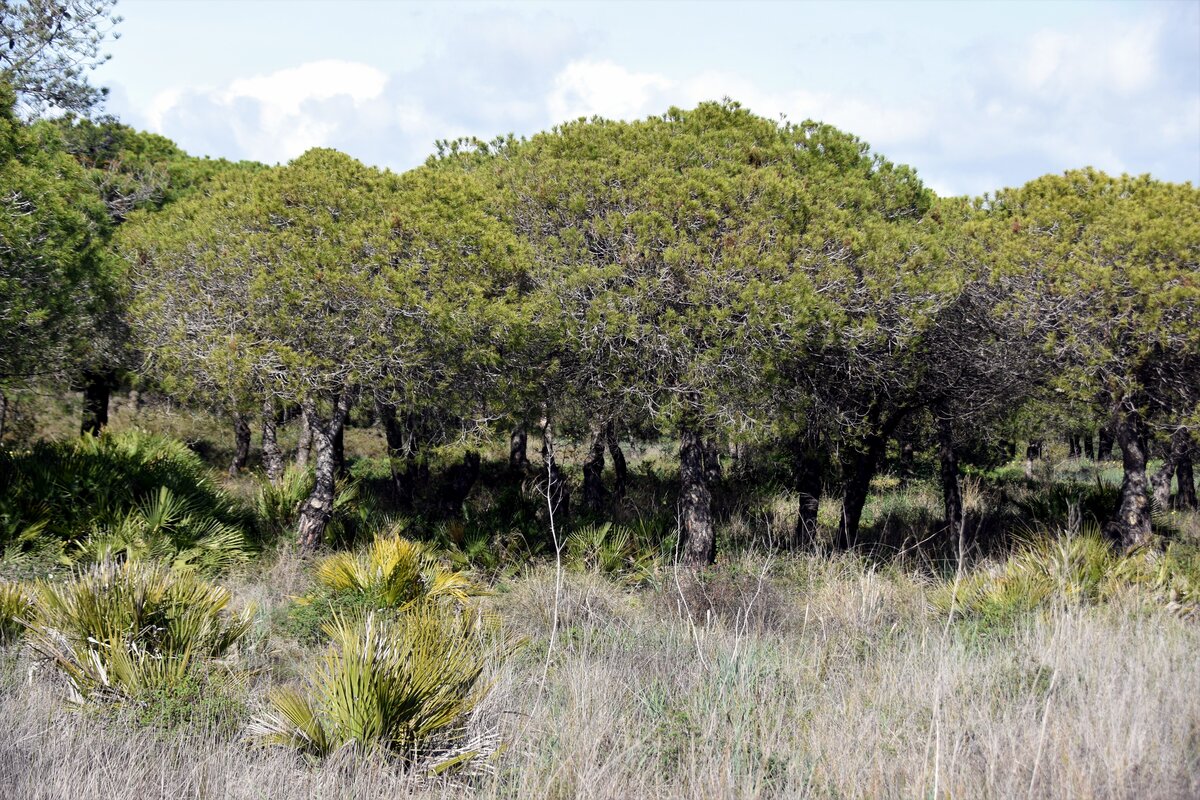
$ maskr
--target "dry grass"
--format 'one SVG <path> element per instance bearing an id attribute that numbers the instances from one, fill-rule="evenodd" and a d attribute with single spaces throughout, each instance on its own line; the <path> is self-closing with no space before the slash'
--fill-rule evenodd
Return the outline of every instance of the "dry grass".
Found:
<path id="1" fill-rule="evenodd" d="M 498 758 L 496 775 L 453 785 L 406 777 L 386 764 L 345 758 L 312 768 L 283 753 L 252 750 L 221 726 L 193 723 L 165 729 L 135 725 L 130 718 L 67 710 L 49 674 L 29 671 L 28 656 L 8 647 L 0 664 L 0 798 L 165 798 L 586 797 L 590 798 L 909 797 L 1194 797 L 1200 794 L 1200 675 L 1195 668 L 1200 627 L 1142 606 L 1081 607 L 1025 618 L 1015 627 L 983 633 L 972 623 L 951 622 L 929 609 L 930 580 L 893 567 L 881 570 L 853 557 L 802 557 L 747 557 L 723 566 L 693 587 L 667 573 L 659 586 L 631 593 L 593 575 L 569 575 L 560 602 L 559 633 L 544 688 L 540 685 L 554 597 L 553 573 L 542 568 L 502 588 L 492 601 L 529 644 L 494 670 L 494 691 L 479 712 L 479 724 L 497 728 L 508 748 Z M 240 597 L 270 607 L 306 586 L 304 565 L 286 552 L 256 576 L 245 574 L 233 583 Z M 260 634 L 266 662 L 295 646 Z M 252 708 L 270 683 L 264 673 L 250 688 Z"/>

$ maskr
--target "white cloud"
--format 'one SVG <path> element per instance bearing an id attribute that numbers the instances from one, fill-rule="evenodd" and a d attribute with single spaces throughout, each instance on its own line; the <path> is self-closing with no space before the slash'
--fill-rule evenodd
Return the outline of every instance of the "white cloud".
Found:
<path id="1" fill-rule="evenodd" d="M 156 96 L 146 114 L 152 130 L 178 136 L 185 147 L 189 147 L 188 134 L 204 134 L 204 128 L 194 129 L 178 123 L 196 123 L 199 110 L 208 121 L 227 126 L 226 134 L 236 143 L 239 156 L 269 162 L 289 160 L 312 147 L 331 144 L 335 134 L 343 124 L 353 124 L 353 118 L 338 118 L 322 110 L 322 105 L 331 104 L 341 111 L 366 112 L 371 102 L 380 97 L 389 78 L 383 71 L 365 64 L 337 60 L 321 60 L 269 73 L 236 80 L 221 88 L 171 88 Z"/>

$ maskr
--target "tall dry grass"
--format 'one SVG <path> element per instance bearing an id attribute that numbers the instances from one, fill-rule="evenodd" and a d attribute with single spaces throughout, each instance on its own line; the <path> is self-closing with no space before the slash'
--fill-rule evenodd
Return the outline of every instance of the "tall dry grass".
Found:
<path id="1" fill-rule="evenodd" d="M 970 797 L 975 798 L 1184 798 L 1200 796 L 1200 626 L 1145 605 L 1062 606 L 997 629 L 948 619 L 929 604 L 935 586 L 930 578 L 852 557 L 746 557 L 694 582 L 666 574 L 657 586 L 632 591 L 590 574 L 567 574 L 558 605 L 558 633 L 543 686 L 555 591 L 553 572 L 541 568 L 501 588 L 491 601 L 528 645 L 492 669 L 493 691 L 477 712 L 476 724 L 497 730 L 506 745 L 491 776 L 439 781 L 412 777 L 385 763 L 345 756 L 314 767 L 283 753 L 258 750 L 227 734 L 228 720 L 196 720 L 167 729 L 136 725 L 131 717 L 68 710 L 49 672 L 31 669 L 27 653 L 8 645 L 0 660 L 0 798 L 380 798 L 389 797 L 580 798 Z M 268 604 L 303 586 L 302 570 L 285 555 L 260 578 L 243 576 L 237 592 Z M 260 663 L 302 655 L 264 630 Z M 250 687 L 252 709 L 271 684 L 266 672 Z"/>

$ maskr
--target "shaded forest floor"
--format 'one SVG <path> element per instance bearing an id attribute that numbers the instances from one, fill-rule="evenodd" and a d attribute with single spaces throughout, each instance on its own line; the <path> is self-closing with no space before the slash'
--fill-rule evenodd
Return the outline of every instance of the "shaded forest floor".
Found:
<path id="1" fill-rule="evenodd" d="M 930 481 L 878 480 L 864 519 L 871 542 L 857 553 L 786 553 L 768 546 L 790 532 L 797 506 L 768 470 L 731 472 L 719 499 L 722 555 L 715 567 L 694 577 L 660 557 L 606 567 L 602 558 L 568 560 L 557 573 L 552 550 L 530 541 L 507 557 L 467 552 L 471 531 L 488 529 L 497 543 L 514 530 L 530 540 L 540 523 L 536 508 L 513 504 L 489 465 L 465 508 L 406 519 L 410 533 L 455 546 L 492 593 L 484 601 L 523 644 L 487 669 L 492 690 L 470 724 L 498 733 L 504 746 L 480 775 L 420 779 L 379 758 L 339 757 L 316 767 L 287 752 L 249 748 L 243 730 L 271 686 L 293 682 L 317 650 L 293 602 L 313 587 L 312 562 L 281 541 L 222 578 L 240 606 L 254 605 L 256 620 L 234 676 L 222 686 L 121 710 L 72 709 L 63 703 L 61 682 L 17 643 L 0 648 L 0 798 L 706 797 L 1200 797 L 1200 612 L 1200 560 L 1195 556 L 1200 520 L 1187 513 L 1162 518 L 1173 549 L 1120 564 L 1087 548 L 1090 506 L 1112 481 L 1112 466 L 1067 460 L 1043 465 L 1035 481 L 1025 481 L 1018 466 L 966 480 L 967 508 L 981 546 L 960 569 L 954 551 L 933 539 L 941 501 Z M 610 515 L 650 551 L 670 544 L 672 460 L 662 447 L 631 451 L 632 486 Z M 116 404 L 113 427 L 140 425 L 191 441 L 215 467 L 224 463 L 232 444 L 224 427 L 206 417 Z M 346 446 L 365 498 L 386 482 L 382 440 L 375 430 L 351 429 Z M 48 401 L 37 418 L 46 435 L 69 434 L 73 420 Z M 381 501 L 344 528 L 362 540 L 388 512 Z M 252 497 L 254 478 L 221 479 L 236 495 Z M 825 499 L 821 521 L 830 533 L 837 520 L 837 499 Z"/>

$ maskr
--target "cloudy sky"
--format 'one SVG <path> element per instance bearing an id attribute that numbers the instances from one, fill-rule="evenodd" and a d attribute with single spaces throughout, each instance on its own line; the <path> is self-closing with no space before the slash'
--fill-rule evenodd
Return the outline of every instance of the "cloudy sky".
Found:
<path id="1" fill-rule="evenodd" d="M 1083 165 L 1200 184 L 1200 1 L 1161 2 L 837 3 L 566 2 L 466 3 L 120 0 L 122 38 L 108 48 L 114 57 L 94 77 L 112 90 L 107 109 L 130 124 L 165 134 L 192 153 L 281 163 L 314 146 L 333 146 L 369 163 L 401 170 L 421 163 L 439 138 L 527 134 L 582 115 L 635 118 L 728 95 L 766 117 L 816 118 L 854 132 L 892 160 L 912 164 L 940 194 L 978 193 Z"/>

